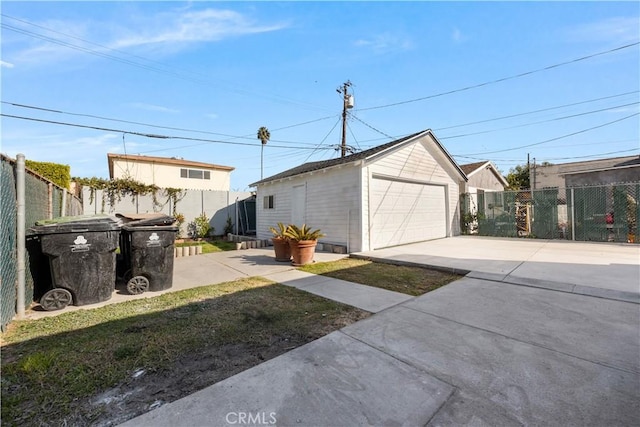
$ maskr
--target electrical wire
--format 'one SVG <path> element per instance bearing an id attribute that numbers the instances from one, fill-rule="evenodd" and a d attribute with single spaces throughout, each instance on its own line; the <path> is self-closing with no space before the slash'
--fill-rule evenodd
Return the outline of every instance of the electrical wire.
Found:
<path id="1" fill-rule="evenodd" d="M 592 127 L 568 134 L 546 140 L 534 143 L 511 148 L 492 151 L 488 151 L 484 152 L 459 155 L 460 156 L 476 156 L 481 155 L 498 153 L 502 152 L 513 151 L 524 148 L 541 145 L 550 142 L 566 138 L 593 130 L 611 125 L 636 116 L 640 115 L 640 113 L 636 113 L 608 122 Z"/>
<path id="2" fill-rule="evenodd" d="M 395 138 L 391 136 L 370 125 L 359 118 L 353 114 L 354 113 L 349 112 L 349 116 L 354 118 L 356 120 L 378 133 L 392 140 Z"/>
<path id="3" fill-rule="evenodd" d="M 303 163 L 307 163 L 310 157 L 315 153 L 322 143 L 324 143 L 328 137 L 334 130 L 337 126 L 340 121 L 340 119 L 338 119 L 334 124 L 333 126 L 313 151 L 309 154 Z"/>
<path id="4" fill-rule="evenodd" d="M 523 127 L 555 121 L 568 119 L 582 116 L 601 112 L 608 111 L 619 108 L 631 106 L 640 104 L 640 102 L 635 102 L 626 104 L 597 110 L 595 110 L 561 117 L 528 123 L 513 126 L 502 128 L 476 132 L 465 134 L 456 135 L 450 136 L 443 136 L 438 139 L 442 139 L 441 140 L 458 138 L 478 135 L 483 134 L 491 133 L 504 130 L 508 130 Z"/>
<path id="5" fill-rule="evenodd" d="M 598 157 L 615 154 L 626 153 L 640 150 L 637 148 L 633 148 L 631 149 L 622 150 L 616 151 L 589 155 L 568 157 L 544 158 L 543 157 L 544 161 L 559 160 L 563 160 L 576 159 Z M 521 162 L 521 159 L 492 159 L 492 161 L 497 162 L 503 163 L 514 162 Z M 462 158 L 481 161 L 485 161 L 487 159 L 483 158 L 466 156 L 452 155 L 453 157 L 458 158 Z"/>
<path id="6" fill-rule="evenodd" d="M 260 145 L 253 143 L 248 143 L 228 141 L 197 138 L 156 134 L 152 134 L 118 129 L 108 128 L 55 121 L 5 114 L 0 112 L 0 116 L 4 117 L 31 121 L 45 123 L 97 130 L 109 132 L 124 133 L 148 138 L 165 139 L 173 139 L 191 141 L 201 141 L 207 143 L 216 143 L 232 145 L 251 146 L 255 147 Z M 271 147 L 278 148 L 312 150 L 317 149 L 312 147 L 295 147 L 274 145 L 270 145 Z M 177 148 L 179 147 L 173 147 L 170 149 Z"/>
<path id="7" fill-rule="evenodd" d="M 455 128 L 501 120 L 511 118 L 553 110 L 563 108 L 609 99 L 639 93 L 640 91 L 636 90 L 637 91 L 632 91 L 614 95 L 597 98 L 578 102 L 540 109 L 527 112 L 520 113 L 504 116 L 472 122 L 456 125 L 434 129 L 435 131 L 439 131 L 451 129 Z"/>
<path id="8" fill-rule="evenodd" d="M 183 128 L 166 126 L 146 123 L 112 118 L 90 114 L 78 113 L 28 105 L 4 101 L 0 101 L 1 103 L 17 107 L 61 114 L 99 119 L 104 120 L 129 124 L 132 124 L 156 128 L 196 133 L 222 136 L 234 139 L 252 139 L 256 136 L 238 136 L 206 131 Z M 270 140 L 274 142 L 298 144 L 316 146 L 312 143 L 306 143 L 294 141 Z M 327 119 L 335 116 L 326 117 L 303 123 L 303 124 L 315 122 Z M 298 125 L 292 125 L 288 127 L 300 126 Z"/>
<path id="9" fill-rule="evenodd" d="M 160 68 L 140 63 L 85 47 L 74 44 L 55 38 L 4 23 L 0 24 L 5 29 L 79 51 L 129 65 L 163 74 L 199 84 L 210 85 L 212 81 L 192 77 L 179 72 L 171 71 L 172 67 L 157 61 L 116 49 L 67 34 L 21 19 L 4 14 L 0 14 L 1 17 L 7 18 L 57 34 L 89 44 L 103 49 L 143 60 L 152 64 L 157 64 L 164 68 Z M 235 84 L 227 83 L 232 85 L 234 88 L 218 85 L 226 90 L 240 94 L 250 96 L 256 96 L 276 102 L 292 104 L 309 108 L 318 109 L 326 111 L 328 108 L 298 101 L 277 95 L 267 95 L 235 88 Z M 197 76 L 202 74 L 192 73 Z"/>
<path id="10" fill-rule="evenodd" d="M 582 57 L 560 63 L 529 71 L 510 76 L 497 79 L 449 91 L 427 96 L 414 99 L 377 106 L 358 109 L 356 111 L 365 111 L 386 108 L 425 100 L 470 90 L 506 81 L 515 79 L 567 65 L 593 58 L 599 56 L 604 55 L 632 47 L 640 45 L 640 41 L 632 43 Z"/>

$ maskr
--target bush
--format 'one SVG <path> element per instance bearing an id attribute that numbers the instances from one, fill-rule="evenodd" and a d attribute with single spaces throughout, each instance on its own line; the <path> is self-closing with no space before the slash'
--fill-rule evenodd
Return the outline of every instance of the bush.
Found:
<path id="1" fill-rule="evenodd" d="M 189 225 L 189 232 L 192 238 L 202 238 L 207 237 L 210 232 L 214 233 L 214 229 L 210 226 L 208 217 L 203 213 L 192 221 Z"/>

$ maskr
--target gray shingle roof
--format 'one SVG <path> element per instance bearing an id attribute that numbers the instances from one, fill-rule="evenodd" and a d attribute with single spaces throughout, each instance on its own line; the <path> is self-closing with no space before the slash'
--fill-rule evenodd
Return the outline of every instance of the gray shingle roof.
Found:
<path id="1" fill-rule="evenodd" d="M 467 175 L 473 172 L 477 169 L 486 164 L 489 161 L 479 161 L 481 162 L 477 162 L 468 164 L 460 165 L 460 167 L 463 171 Z"/>
<path id="2" fill-rule="evenodd" d="M 261 180 L 249 185 L 253 187 L 261 184 L 272 181 L 290 177 L 327 168 L 338 165 L 345 164 L 368 158 L 372 156 L 409 140 L 424 133 L 431 132 L 430 130 L 424 130 L 373 148 L 339 158 L 321 161 L 306 163 Z M 453 159 L 445 152 L 455 166 L 459 168 Z"/>

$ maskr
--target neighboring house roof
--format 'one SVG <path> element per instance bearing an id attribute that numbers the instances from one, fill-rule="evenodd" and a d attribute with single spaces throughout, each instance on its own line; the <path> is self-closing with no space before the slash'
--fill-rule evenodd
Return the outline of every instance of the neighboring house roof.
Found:
<path id="1" fill-rule="evenodd" d="M 376 147 L 343 157 L 334 159 L 306 163 L 272 176 L 271 176 L 249 185 L 253 187 L 265 183 L 291 177 L 340 165 L 368 159 L 376 155 L 384 153 L 385 151 L 393 149 L 403 144 L 428 134 L 433 138 L 437 145 L 460 174 L 463 179 L 467 180 L 467 177 L 460 167 L 437 139 L 431 130 L 424 130 Z"/>
<path id="2" fill-rule="evenodd" d="M 559 172 L 559 175 L 569 175 L 580 174 L 612 170 L 624 169 L 631 168 L 640 167 L 640 155 L 639 157 L 634 158 L 607 166 L 594 166 L 589 167 L 587 164 L 584 169 L 566 172 Z"/>
<path id="3" fill-rule="evenodd" d="M 227 171 L 231 172 L 236 168 L 232 167 L 206 163 L 186 160 L 178 158 L 170 158 L 150 156 L 130 155 L 107 153 L 110 178 L 113 178 L 113 164 L 114 160 L 130 161 L 136 163 L 150 163 L 175 166 L 193 167 L 198 168 L 213 170 Z"/>
<path id="4" fill-rule="evenodd" d="M 468 164 L 460 165 L 460 167 L 464 172 L 470 179 L 474 174 L 479 172 L 487 168 L 491 170 L 501 184 L 506 187 L 509 185 L 506 179 L 502 175 L 491 161 L 482 161 Z"/>

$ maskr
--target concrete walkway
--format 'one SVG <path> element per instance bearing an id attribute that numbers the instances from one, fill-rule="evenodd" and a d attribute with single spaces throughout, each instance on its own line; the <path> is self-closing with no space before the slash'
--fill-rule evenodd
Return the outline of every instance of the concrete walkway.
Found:
<path id="1" fill-rule="evenodd" d="M 148 292 L 138 295 L 130 295 L 122 285 L 118 286 L 109 300 L 98 303 L 81 306 L 69 306 L 63 310 L 48 312 L 36 307 L 26 312 L 26 319 L 36 319 L 55 316 L 66 312 L 91 309 L 117 303 L 138 299 L 150 298 L 167 293 L 203 286 L 231 281 L 247 277 L 261 276 L 271 280 L 372 312 L 376 312 L 410 299 L 407 295 L 306 273 L 298 270 L 289 263 L 275 261 L 273 248 L 262 248 L 223 252 L 176 258 L 174 263 L 173 286 L 169 289 L 157 292 Z M 327 262 L 345 258 L 349 255 L 317 252 L 314 257 L 315 262 Z"/>
<path id="2" fill-rule="evenodd" d="M 125 426 L 166 426 L 279 425 L 312 426 L 393 425 L 484 425 L 488 426 L 527 425 L 574 426 L 639 425 L 640 417 L 640 305 L 627 300 L 638 292 L 639 248 L 628 245 L 597 245 L 534 241 L 472 238 L 447 239 L 367 254 L 361 256 L 384 256 L 386 260 L 417 263 L 474 272 L 468 276 L 431 293 L 404 301 L 389 301 L 387 308 L 378 298 L 370 297 L 366 303 L 377 314 L 189 396 L 163 406 L 127 422 Z M 343 301 L 366 292 L 366 287 L 335 283 L 286 271 L 265 274 L 281 282 L 331 298 L 341 295 Z M 597 298 L 587 294 L 601 292 Z M 521 278 L 531 283 L 516 283 Z"/>

